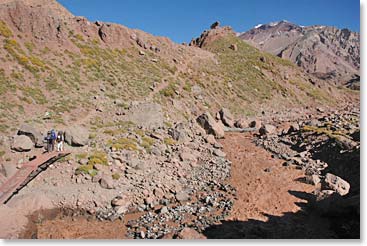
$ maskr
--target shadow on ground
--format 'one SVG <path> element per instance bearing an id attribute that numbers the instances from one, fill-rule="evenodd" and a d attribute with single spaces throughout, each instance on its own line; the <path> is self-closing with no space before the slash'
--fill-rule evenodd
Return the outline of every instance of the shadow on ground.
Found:
<path id="1" fill-rule="evenodd" d="M 316 202 L 316 197 L 312 194 L 294 191 L 289 191 L 289 193 L 299 198 L 307 200 L 308 202 L 296 204 L 302 209 L 296 213 L 287 213 L 281 216 L 276 216 L 264 214 L 269 219 L 265 222 L 256 220 L 240 221 L 224 221 L 219 225 L 214 225 L 208 228 L 204 233 L 208 239 L 339 239 L 343 238 L 348 239 L 360 239 L 360 218 L 359 207 L 360 201 L 359 196 L 350 196 L 342 197 L 335 195 L 321 201 Z"/>

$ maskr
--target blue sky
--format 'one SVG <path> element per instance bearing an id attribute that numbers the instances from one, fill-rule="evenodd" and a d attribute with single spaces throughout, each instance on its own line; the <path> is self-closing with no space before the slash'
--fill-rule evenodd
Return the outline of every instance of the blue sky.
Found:
<path id="1" fill-rule="evenodd" d="M 354 31 L 359 31 L 360 27 L 360 0 L 57 0 L 64 6 L 71 11 L 74 15 L 86 17 L 92 21 L 98 20 L 117 23 L 124 25 L 130 28 L 140 29 L 155 35 L 166 36 L 177 42 L 189 42 L 193 37 L 197 37 L 203 30 L 208 28 L 214 21 L 219 20 L 222 25 L 228 25 L 233 27 L 235 31 L 241 32 L 249 29 L 258 24 L 263 24 L 280 20 L 286 20 L 303 26 L 318 24 L 335 26 L 339 28 L 348 28 Z"/>

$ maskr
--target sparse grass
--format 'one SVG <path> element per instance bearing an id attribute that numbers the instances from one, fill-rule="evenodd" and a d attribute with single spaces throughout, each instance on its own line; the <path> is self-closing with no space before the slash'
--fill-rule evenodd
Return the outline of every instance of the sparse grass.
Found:
<path id="1" fill-rule="evenodd" d="M 4 156 L 6 152 L 4 150 L 0 150 L 0 158 Z"/>
<path id="2" fill-rule="evenodd" d="M 86 159 L 88 155 L 87 153 L 78 153 L 80 154 L 76 154 L 75 157 L 77 160 Z"/>
<path id="3" fill-rule="evenodd" d="M 125 150 L 138 151 L 137 141 L 135 139 L 123 138 L 119 138 L 119 139 L 112 141 L 114 140 L 109 140 L 108 143 L 109 146 L 114 149 L 119 150 Z"/>
<path id="4" fill-rule="evenodd" d="M 307 126 L 307 125 L 302 128 L 303 131 L 308 132 L 313 132 L 320 135 L 323 134 L 327 135 L 329 137 L 334 139 L 338 139 L 338 136 L 346 136 L 346 133 L 341 131 L 334 131 L 330 129 L 330 125 L 331 126 L 333 125 L 327 124 L 326 126 L 322 127 L 311 126 Z"/>
<path id="5" fill-rule="evenodd" d="M 105 152 L 101 151 L 96 151 L 89 156 L 88 161 L 88 165 L 94 165 L 98 164 L 103 165 L 108 165 L 107 154 Z"/>
<path id="6" fill-rule="evenodd" d="M 150 152 L 153 145 L 155 141 L 153 138 L 147 136 L 143 136 L 142 139 L 142 143 L 139 145 L 142 147 L 148 152 Z"/>
<path id="7" fill-rule="evenodd" d="M 2 95 L 9 91 L 15 92 L 16 88 L 16 86 L 12 83 L 9 80 L 6 76 L 5 73 L 4 69 L 0 68 L 0 95 Z"/>
<path id="8" fill-rule="evenodd" d="M 45 104 L 48 102 L 45 96 L 41 90 L 42 89 L 40 89 L 36 87 L 32 87 L 26 86 L 27 87 L 22 87 L 21 89 L 25 97 L 32 98 L 36 104 Z"/>
<path id="9" fill-rule="evenodd" d="M 13 36 L 13 34 L 11 30 L 6 24 L 4 21 L 0 21 L 0 33 L 3 37 L 8 38 Z"/>
<path id="10" fill-rule="evenodd" d="M 168 86 L 160 91 L 160 94 L 166 97 L 174 98 L 172 97 L 174 97 L 176 93 L 175 92 L 177 88 L 177 87 L 176 83 L 170 83 Z"/>
<path id="11" fill-rule="evenodd" d="M 119 175 L 121 174 L 115 173 L 113 175 L 112 173 L 112 178 L 115 180 L 119 180 L 121 176 Z"/>
<path id="12" fill-rule="evenodd" d="M 78 167 L 75 171 L 75 174 L 78 175 L 82 173 L 85 174 L 89 175 L 93 177 L 97 175 L 98 174 L 97 170 L 95 170 L 93 165 L 89 164 L 85 165 L 82 165 Z"/>
<path id="13" fill-rule="evenodd" d="M 35 48 L 35 47 L 34 43 L 30 42 L 25 42 L 24 44 L 26 48 L 27 48 L 30 53 L 32 53 Z"/>
<path id="14" fill-rule="evenodd" d="M 164 138 L 164 143 L 169 146 L 172 146 L 176 144 L 176 141 L 174 139 L 170 138 Z"/>

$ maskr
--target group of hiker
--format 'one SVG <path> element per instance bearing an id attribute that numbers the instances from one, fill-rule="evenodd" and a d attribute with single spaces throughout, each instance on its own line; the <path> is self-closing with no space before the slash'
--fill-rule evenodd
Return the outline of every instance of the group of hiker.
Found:
<path id="1" fill-rule="evenodd" d="M 55 147 L 56 145 L 56 150 L 57 152 L 61 152 L 64 151 L 64 145 L 65 135 L 63 131 L 59 131 L 56 133 L 57 132 L 53 129 L 47 132 L 47 137 L 46 135 L 45 140 L 47 143 L 47 152 L 51 152 L 55 151 Z"/>

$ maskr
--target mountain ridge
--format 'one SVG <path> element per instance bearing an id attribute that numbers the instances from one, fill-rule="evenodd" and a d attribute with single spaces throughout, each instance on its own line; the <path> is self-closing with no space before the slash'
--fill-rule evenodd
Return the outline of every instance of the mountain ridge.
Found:
<path id="1" fill-rule="evenodd" d="M 270 24 L 264 24 L 239 35 L 240 38 L 262 50 L 269 52 L 282 58 L 288 59 L 304 69 L 305 71 L 318 77 L 319 78 L 331 81 L 336 84 L 346 84 L 351 81 L 359 78 L 360 60 L 360 33 L 353 32 L 348 29 L 339 29 L 335 27 L 316 25 L 303 27 L 286 21 L 281 21 Z"/>

